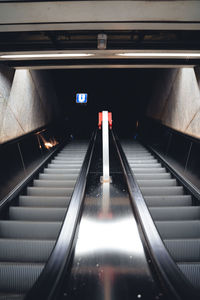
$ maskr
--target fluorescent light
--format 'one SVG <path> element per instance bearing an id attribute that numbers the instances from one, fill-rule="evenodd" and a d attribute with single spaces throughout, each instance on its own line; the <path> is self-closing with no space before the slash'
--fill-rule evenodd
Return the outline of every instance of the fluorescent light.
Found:
<path id="1" fill-rule="evenodd" d="M 120 56 L 127 57 L 144 58 L 152 58 L 150 57 L 159 58 L 194 58 L 200 58 L 200 53 L 187 53 L 173 52 L 175 53 L 169 52 L 164 53 L 154 52 L 134 52 L 130 53 L 120 53 L 115 55 Z"/>
<path id="2" fill-rule="evenodd" d="M 15 59 L 32 58 L 57 58 L 74 57 L 86 57 L 94 55 L 95 54 L 81 53 L 50 53 L 46 54 L 23 54 L 5 55 L 1 55 L 0 58 L 7 59 Z"/>

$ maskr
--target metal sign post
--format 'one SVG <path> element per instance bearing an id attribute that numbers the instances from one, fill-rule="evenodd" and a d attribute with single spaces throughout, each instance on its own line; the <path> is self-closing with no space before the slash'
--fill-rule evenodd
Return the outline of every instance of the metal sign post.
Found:
<path id="1" fill-rule="evenodd" d="M 102 140 L 103 158 L 103 175 L 101 178 L 101 182 L 103 183 L 107 182 L 111 182 L 109 167 L 109 129 L 108 124 L 110 124 L 110 129 L 112 125 L 112 123 L 110 119 L 111 114 L 107 111 L 103 111 L 102 113 L 103 114 L 99 116 L 100 120 L 100 123 L 102 122 Z M 101 125 L 101 124 L 99 124 L 99 128 Z"/>

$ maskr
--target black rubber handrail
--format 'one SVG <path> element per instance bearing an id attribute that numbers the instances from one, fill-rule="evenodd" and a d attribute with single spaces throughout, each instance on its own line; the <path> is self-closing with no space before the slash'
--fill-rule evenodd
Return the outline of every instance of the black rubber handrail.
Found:
<path id="1" fill-rule="evenodd" d="M 165 289 L 170 295 L 170 299 L 174 299 L 185 300 L 191 299 L 195 300 L 199 299 L 199 294 L 185 277 L 176 264 L 169 253 L 164 244 L 156 228 L 139 187 L 128 162 L 125 154 L 119 141 L 117 137 L 112 132 L 114 141 L 124 174 L 126 180 L 131 201 L 137 222 L 142 231 L 145 241 L 147 245 L 148 252 L 153 263 L 154 267 L 161 282 Z"/>
<path id="2" fill-rule="evenodd" d="M 183 185 L 186 190 L 195 198 L 200 201 L 200 192 L 190 181 L 185 178 L 168 162 L 167 161 L 161 154 L 151 146 L 148 145 L 142 142 L 141 142 L 144 146 L 146 148 L 161 162 L 164 167 L 166 167 L 173 176 L 178 180 L 181 185 Z"/>
<path id="3" fill-rule="evenodd" d="M 68 270 L 71 255 L 75 246 L 75 239 L 82 210 L 82 206 L 84 198 L 87 178 L 96 138 L 96 133 L 93 133 L 92 137 L 89 144 L 79 176 L 77 180 L 63 224 L 54 248 L 44 268 L 37 281 L 26 295 L 25 300 L 37 300 L 35 299 L 49 300 L 54 299 L 55 294 L 60 281 L 64 275 L 67 268 Z"/>
<path id="4" fill-rule="evenodd" d="M 32 181 L 43 169 L 47 163 L 51 160 L 53 156 L 55 156 L 60 149 L 66 144 L 69 139 L 67 138 L 60 144 L 55 147 L 40 163 L 33 171 L 18 184 L 17 184 L 13 190 L 8 193 L 4 198 L 0 200 L 0 213 L 16 199 L 23 191 Z"/>

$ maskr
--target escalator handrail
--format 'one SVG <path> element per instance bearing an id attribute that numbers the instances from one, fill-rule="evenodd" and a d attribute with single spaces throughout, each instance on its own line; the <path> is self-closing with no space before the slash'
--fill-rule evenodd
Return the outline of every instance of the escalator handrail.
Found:
<path id="1" fill-rule="evenodd" d="M 142 142 L 141 142 L 153 155 L 157 157 L 160 162 L 166 167 L 179 182 L 182 186 L 183 185 L 186 190 L 191 194 L 199 201 L 200 201 L 200 192 L 190 181 L 185 178 L 176 170 L 172 166 L 165 158 L 161 155 L 151 146 L 147 145 Z"/>
<path id="2" fill-rule="evenodd" d="M 148 252 L 154 265 L 154 267 L 161 281 L 164 286 L 166 291 L 169 291 L 170 295 L 170 299 L 179 299 L 183 300 L 194 299 L 192 300 L 199 299 L 199 295 L 198 294 L 179 269 L 166 248 L 159 234 L 153 221 L 142 194 L 140 189 L 135 178 L 119 140 L 116 135 L 112 132 L 114 141 L 122 167 L 127 184 L 130 197 L 133 208 L 135 213 L 136 219 L 141 229 L 145 239 L 147 246 Z"/>
<path id="3" fill-rule="evenodd" d="M 77 231 L 78 233 L 78 226 L 80 219 L 85 192 L 87 178 L 96 138 L 96 131 L 92 136 L 77 180 L 75 186 L 73 193 L 71 197 L 70 203 L 63 222 L 60 232 L 53 250 L 44 268 L 39 277 L 33 286 L 27 294 L 24 300 L 33 300 L 38 299 L 47 300 L 54 299 L 55 293 L 58 287 L 60 281 L 65 273 L 64 271 L 68 268 L 70 261 L 71 255 L 73 252 L 75 246 Z"/>
<path id="4" fill-rule="evenodd" d="M 18 184 L 1 200 L 0 201 L 0 212 L 1 214 L 2 210 L 6 209 L 7 206 L 11 205 L 12 201 L 14 201 L 32 181 L 43 169 L 48 163 L 52 158 L 54 156 L 55 156 L 69 139 L 68 138 L 54 148 L 39 164 L 35 169 Z"/>

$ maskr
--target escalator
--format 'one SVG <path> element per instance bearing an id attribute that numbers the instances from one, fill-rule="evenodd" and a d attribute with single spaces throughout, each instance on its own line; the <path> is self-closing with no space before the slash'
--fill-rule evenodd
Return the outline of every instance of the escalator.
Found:
<path id="1" fill-rule="evenodd" d="M 88 299 L 88 294 L 94 299 L 139 299 L 163 299 L 186 300 L 190 294 L 192 300 L 199 298 L 193 295 L 199 294 L 199 271 L 200 267 L 199 250 L 199 208 L 193 198 L 170 172 L 164 167 L 162 163 L 141 144 L 135 141 L 122 141 L 123 151 L 120 142 L 112 132 L 110 136 L 110 174 L 113 182 L 101 184 L 100 179 L 102 172 L 102 139 L 101 134 L 94 134 L 88 146 L 87 141 L 73 141 L 59 151 L 26 188 L 24 193 L 20 193 L 15 201 L 10 202 L 6 213 L 0 222 L 0 300 L 71 299 Z"/>
<path id="2" fill-rule="evenodd" d="M 10 204 L 5 218 L 0 220 L 0 299 L 23 299 L 25 294 L 28 292 L 40 275 L 54 247 L 63 223 L 77 179 L 85 157 L 88 145 L 87 141 L 73 141 L 64 147 L 38 175 L 33 181 L 32 185 L 28 186 L 25 193 L 19 195 L 18 201 Z"/>
<path id="3" fill-rule="evenodd" d="M 122 141 L 122 146 L 130 167 L 151 215 L 161 238 L 173 259 L 176 263 L 178 267 L 190 283 L 189 286 L 199 294 L 200 286 L 200 215 L 200 208 L 194 200 L 193 198 L 168 170 L 162 165 L 157 158 L 146 149 L 143 145 L 136 141 Z M 186 294 L 182 299 L 188 299 Z M 184 291 L 184 286 L 181 287 Z"/>

